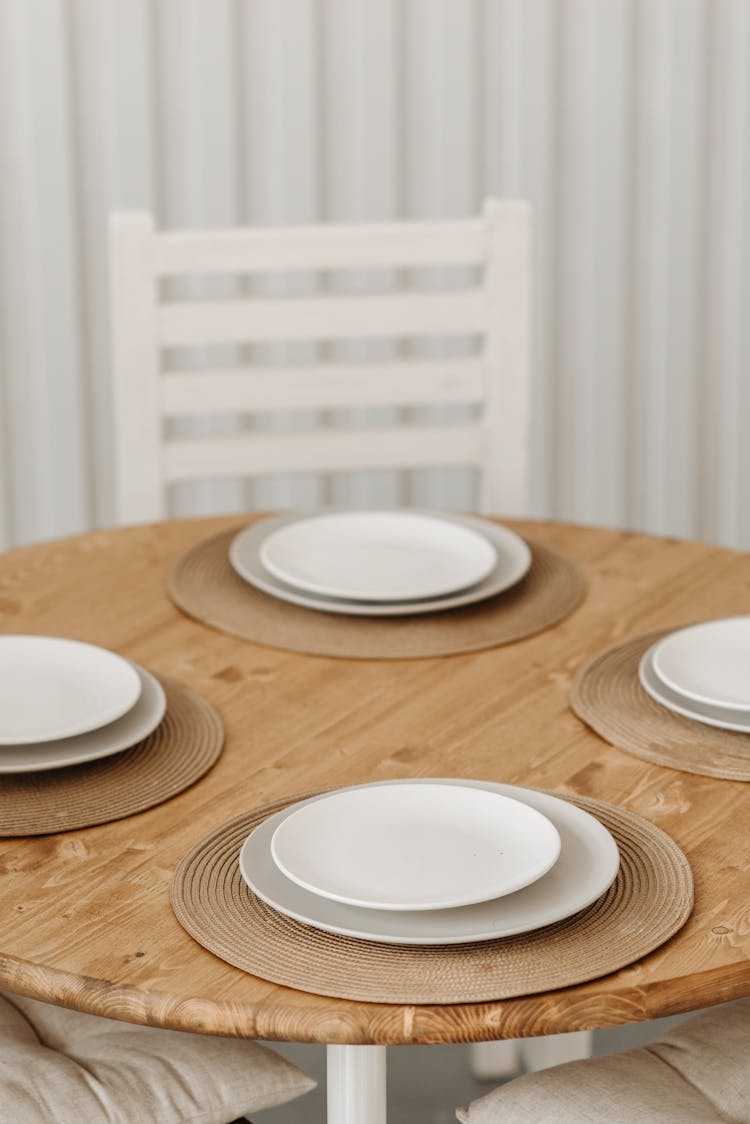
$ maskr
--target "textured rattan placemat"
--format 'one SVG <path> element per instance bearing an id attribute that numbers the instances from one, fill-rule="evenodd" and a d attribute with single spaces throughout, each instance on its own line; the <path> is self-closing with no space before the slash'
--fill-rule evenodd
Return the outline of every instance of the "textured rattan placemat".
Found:
<path id="1" fill-rule="evenodd" d="M 322 932 L 278 914 L 250 891 L 239 872 L 238 855 L 242 843 L 253 827 L 291 801 L 281 801 L 237 818 L 207 836 L 179 864 L 172 883 L 172 903 L 178 920 L 197 942 L 229 963 L 269 981 L 304 991 L 335 997 L 385 1003 L 436 1004 L 492 1001 L 564 987 L 608 974 L 643 957 L 669 939 L 687 920 L 693 904 L 693 883 L 688 861 L 674 842 L 658 828 L 626 810 L 578 796 L 572 802 L 595 815 L 612 833 L 620 849 L 621 867 L 615 883 L 598 901 L 572 918 L 528 934 L 472 944 L 435 947 L 387 945 Z"/>
<path id="2" fill-rule="evenodd" d="M 604 739 L 616 747 L 652 762 L 686 772 L 718 778 L 750 781 L 750 735 L 709 726 L 675 714 L 651 698 L 639 683 L 638 670 L 640 659 L 648 648 L 666 634 L 665 630 L 634 638 L 604 652 L 579 671 L 571 687 L 570 704 L 575 713 Z"/>
<path id="3" fill-rule="evenodd" d="M 369 659 L 421 658 L 463 653 L 501 645 L 528 637 L 557 623 L 577 606 L 585 593 L 585 581 L 578 567 L 569 559 L 546 545 L 530 542 L 534 560 L 528 575 L 520 584 L 493 598 L 465 608 L 397 618 L 349 617 L 298 607 L 257 590 L 235 573 L 228 560 L 228 548 L 239 527 L 199 542 L 178 559 L 169 578 L 168 588 L 171 598 L 182 611 L 208 625 L 244 639 L 277 648 L 324 656 Z"/>
<path id="4" fill-rule="evenodd" d="M 108 758 L 63 768 L 0 777 L 0 836 L 38 835 L 78 829 L 112 821 L 140 812 L 169 799 L 193 784 L 211 768 L 221 752 L 224 737 L 221 719 L 210 703 L 192 689 L 174 680 L 159 677 L 168 699 L 165 717 L 153 733 L 135 746 Z"/>

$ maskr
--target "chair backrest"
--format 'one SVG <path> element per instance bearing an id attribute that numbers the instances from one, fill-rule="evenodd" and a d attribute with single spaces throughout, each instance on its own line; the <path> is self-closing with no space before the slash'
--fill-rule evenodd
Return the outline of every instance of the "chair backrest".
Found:
<path id="1" fill-rule="evenodd" d="M 157 231 L 149 213 L 119 213 L 111 216 L 110 243 L 116 459 L 116 514 L 119 522 L 160 519 L 165 515 L 165 488 L 172 482 L 288 473 L 349 472 L 364 469 L 472 466 L 480 471 L 479 509 L 509 515 L 525 513 L 527 505 L 531 249 L 530 208 L 523 200 L 488 200 L 480 217 L 462 221 L 207 230 Z M 181 437 L 168 433 L 168 419 L 344 408 L 450 406 L 459 404 L 477 406 L 468 422 L 464 410 L 454 423 L 414 421 L 415 411 L 399 411 L 403 424 L 280 432 L 271 429 Z M 415 287 L 343 293 L 332 288 L 301 295 L 245 295 L 251 276 L 295 274 L 336 277 L 335 271 L 389 270 L 388 277 L 446 275 L 457 267 L 471 282 L 462 288 Z M 321 344 L 314 362 L 279 364 L 241 362 L 239 366 L 166 369 L 165 351 L 232 346 L 235 358 L 272 341 L 309 341 Z M 242 277 L 239 299 L 178 299 L 163 292 L 165 280 Z M 387 359 L 331 360 L 338 343 L 356 340 L 399 340 Z M 480 345 L 469 356 L 439 357 L 440 347 L 422 342 L 471 337 Z"/>

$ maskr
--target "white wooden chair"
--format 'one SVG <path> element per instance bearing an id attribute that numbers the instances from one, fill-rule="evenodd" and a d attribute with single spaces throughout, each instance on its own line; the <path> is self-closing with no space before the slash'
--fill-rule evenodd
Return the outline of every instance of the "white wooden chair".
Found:
<path id="1" fill-rule="evenodd" d="M 472 466 L 480 471 L 479 510 L 511 516 L 527 511 L 531 245 L 529 205 L 522 201 L 488 200 L 480 217 L 460 221 L 211 230 L 157 231 L 149 213 L 118 213 L 111 218 L 111 272 L 116 464 L 116 518 L 122 523 L 164 518 L 166 486 L 181 481 L 261 477 L 283 473 L 333 473 L 363 470 Z M 305 295 L 206 300 L 161 299 L 164 279 L 218 277 L 362 270 L 434 270 L 467 266 L 480 280 L 467 288 L 347 293 L 329 291 Z M 273 341 L 417 340 L 479 337 L 479 354 L 461 358 L 397 357 L 392 360 L 239 366 L 234 368 L 165 370 L 163 349 L 203 349 L 224 345 L 263 345 Z M 478 420 L 431 424 L 423 421 L 364 428 L 328 427 L 305 431 L 257 430 L 209 436 L 167 436 L 167 419 L 346 408 L 447 406 L 479 405 Z"/>

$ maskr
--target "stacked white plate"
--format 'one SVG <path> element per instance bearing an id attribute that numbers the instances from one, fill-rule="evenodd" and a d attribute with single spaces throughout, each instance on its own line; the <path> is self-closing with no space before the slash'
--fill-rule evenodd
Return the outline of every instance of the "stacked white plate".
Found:
<path id="1" fill-rule="evenodd" d="M 618 847 L 607 829 L 592 816 L 564 800 L 529 789 L 483 781 L 434 779 L 387 782 L 341 789 L 294 804 L 268 818 L 248 836 L 240 852 L 240 871 L 250 889 L 276 911 L 317 929 L 382 943 L 425 945 L 459 944 L 528 932 L 573 915 L 600 897 L 615 879 L 619 865 Z"/>
<path id="2" fill-rule="evenodd" d="M 639 676 L 642 686 L 653 699 L 668 709 L 680 715 L 711 726 L 750 734 L 750 616 L 738 616 L 705 622 L 678 630 L 661 639 L 644 653 L 639 666 Z"/>
<path id="3" fill-rule="evenodd" d="M 494 523 L 477 518 L 409 510 L 382 511 L 335 511 L 291 514 L 259 520 L 239 533 L 230 546 L 229 559 L 235 571 L 248 583 L 282 600 L 322 611 L 353 615 L 390 616 L 439 611 L 475 603 L 497 595 L 519 582 L 529 570 L 532 556 L 528 546 L 517 534 Z"/>
<path id="4" fill-rule="evenodd" d="M 163 717 L 167 703 L 161 685 L 148 671 L 105 649 L 69 639 L 27 635 L 0 635 L 0 773 L 25 773 L 73 765 L 102 758 L 135 745 L 157 728 Z"/>

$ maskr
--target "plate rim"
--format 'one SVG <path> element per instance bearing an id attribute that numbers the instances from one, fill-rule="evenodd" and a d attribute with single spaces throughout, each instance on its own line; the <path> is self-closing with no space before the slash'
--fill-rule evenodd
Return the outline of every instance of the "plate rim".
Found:
<path id="1" fill-rule="evenodd" d="M 493 598 L 516 586 L 527 576 L 533 561 L 532 549 L 523 537 L 503 524 L 473 516 L 444 512 L 442 517 L 477 529 L 480 534 L 486 534 L 498 552 L 498 564 L 483 581 L 467 590 L 443 598 L 391 603 L 370 603 L 315 597 L 287 586 L 267 572 L 260 562 L 258 540 L 262 539 L 264 528 L 279 526 L 300 517 L 298 511 L 261 518 L 241 527 L 233 537 L 228 549 L 228 561 L 239 578 L 268 596 L 315 611 L 352 616 L 381 617 L 420 615 L 468 606 Z M 503 578 L 497 571 L 504 559 L 508 567 Z M 249 565 L 243 556 L 247 550 L 251 554 Z"/>
<path id="2" fill-rule="evenodd" d="M 536 930 L 563 920 L 588 907 L 607 891 L 617 876 L 620 863 L 619 849 L 612 835 L 596 817 L 556 794 L 498 782 L 461 778 L 466 784 L 503 792 L 510 790 L 541 800 L 552 815 L 559 814 L 570 816 L 573 822 L 594 824 L 589 828 L 598 834 L 597 854 L 609 847 L 611 863 L 607 875 L 608 881 L 601 880 L 596 891 L 530 925 L 526 923 L 502 926 L 495 923 L 483 928 L 456 930 L 441 936 L 428 935 L 408 936 L 403 933 L 385 934 L 372 927 L 379 918 L 386 923 L 402 918 L 404 914 L 368 910 L 360 911 L 362 922 L 371 922 L 369 930 L 339 922 L 320 920 L 287 905 L 279 905 L 276 894 L 266 893 L 256 885 L 247 870 L 247 856 L 254 846 L 262 845 L 265 836 L 277 821 L 287 813 L 287 808 L 273 814 L 253 829 L 243 842 L 238 854 L 238 866 L 244 884 L 270 908 L 310 928 L 385 945 L 410 945 L 432 947 L 468 944 L 479 941 L 499 939 Z M 352 908 L 311 895 L 285 878 L 272 862 L 269 845 L 268 859 L 274 878 L 280 879 L 296 895 L 302 894 L 309 898 L 314 910 L 322 905 L 324 909 L 347 910 Z M 481 903 L 477 906 L 439 912 L 449 914 L 450 921 L 460 921 L 466 910 L 481 911 L 489 909 L 492 903 Z M 417 923 L 429 924 L 430 913 L 417 913 Z M 437 783 L 454 783 L 457 778 L 432 778 Z M 392 782 L 369 782 L 369 786 L 387 784 Z M 517 893 L 524 894 L 533 889 L 536 884 Z M 297 801 L 287 806 L 292 808 L 303 801 Z M 317 795 L 305 800 L 320 799 Z"/>
<path id="3" fill-rule="evenodd" d="M 663 683 L 654 669 L 651 657 L 655 645 L 651 645 L 643 654 L 639 660 L 638 669 L 639 682 L 649 697 L 669 711 L 686 718 L 714 728 L 726 729 L 733 732 L 750 734 L 750 708 L 746 708 L 747 720 L 745 724 L 736 723 L 729 719 L 722 719 L 690 707 L 689 700 L 684 700 L 680 695 L 676 700 L 669 697 L 677 693 Z M 710 704 L 695 704 L 697 705 L 710 705 L 717 710 L 724 709 Z"/>
<path id="4" fill-rule="evenodd" d="M 133 708 L 110 724 L 67 738 L 51 739 L 36 743 L 16 743 L 0 746 L 0 776 L 20 775 L 51 770 L 100 760 L 131 748 L 150 735 L 161 723 L 166 712 L 167 704 L 166 693 L 158 678 L 147 669 L 133 662 L 132 664 L 142 681 L 141 692 Z M 153 717 L 143 720 L 143 726 L 132 739 L 129 735 L 125 744 L 118 744 L 94 752 L 71 748 L 70 754 L 59 761 L 34 761 L 32 757 L 17 765 L 7 765 L 3 760 L 3 755 L 13 750 L 23 751 L 32 754 L 52 751 L 57 747 L 63 750 L 67 742 L 77 743 L 83 740 L 100 736 L 112 727 L 131 717 L 143 702 L 147 700 L 147 691 L 155 695 Z"/>
<path id="5" fill-rule="evenodd" d="M 125 657 L 102 646 L 72 638 L 34 634 L 14 634 L 0 634 L 0 649 L 9 641 L 20 640 L 37 642 L 51 647 L 60 646 L 96 653 L 97 657 L 104 657 L 104 661 L 124 672 L 123 681 L 130 680 L 130 688 L 126 695 L 124 688 L 119 701 L 101 709 L 95 719 L 89 718 L 73 721 L 54 732 L 40 735 L 39 730 L 34 735 L 9 737 L 0 730 L 0 746 L 32 745 L 44 741 L 54 741 L 87 733 L 110 724 L 129 712 L 137 703 L 141 689 L 141 682 L 131 662 Z"/>
<path id="6" fill-rule="evenodd" d="M 360 509 L 321 511 L 296 520 L 274 530 L 261 541 L 259 548 L 260 561 L 267 571 L 283 583 L 296 589 L 319 596 L 360 602 L 391 603 L 421 601 L 447 596 L 477 584 L 496 568 L 499 559 L 497 549 L 488 537 L 473 527 L 443 519 L 438 515 L 415 509 L 400 508 L 396 509 Z M 421 593 L 388 593 L 363 589 L 344 592 L 324 583 L 297 577 L 284 570 L 273 557 L 269 557 L 269 545 L 290 531 L 308 525 L 348 519 L 365 519 L 371 516 L 399 520 L 413 520 L 434 525 L 444 531 L 449 529 L 473 543 L 486 555 L 482 564 L 474 568 L 471 576 L 449 584 L 444 581 Z"/>
<path id="7" fill-rule="evenodd" d="M 555 864 L 560 856 L 561 842 L 559 832 L 553 823 L 542 813 L 526 804 L 503 793 L 491 792 L 456 782 L 451 786 L 419 778 L 416 783 L 407 785 L 396 781 L 386 787 L 388 791 L 415 787 L 442 790 L 452 787 L 470 793 L 482 793 L 478 803 L 486 803 L 485 796 L 498 801 L 501 806 L 511 804 L 520 806 L 525 812 L 531 812 L 531 821 L 539 821 L 539 829 L 547 832 L 548 838 L 545 855 L 521 874 L 498 884 L 492 889 L 485 888 L 478 897 L 476 890 L 457 898 L 455 890 L 449 899 L 405 903 L 355 896 L 318 885 L 296 873 L 278 853 L 278 836 L 299 816 L 303 816 L 309 805 L 303 805 L 293 810 L 277 828 L 271 840 L 271 854 L 277 866 L 285 876 L 307 891 L 340 903 L 366 909 L 373 909 L 397 912 L 418 912 L 457 908 L 507 896 L 542 878 Z M 370 791 L 368 787 L 353 786 L 327 793 L 314 802 L 314 806 L 348 798 L 353 793 Z"/>
<path id="8" fill-rule="evenodd" d="M 659 667 L 657 658 L 658 650 L 682 634 L 701 629 L 743 620 L 748 622 L 748 629 L 750 633 L 750 614 L 739 614 L 734 616 L 722 617 L 700 621 L 694 623 L 669 632 L 654 644 L 655 656 L 652 660 L 652 665 L 657 676 L 667 687 L 678 695 L 682 697 L 704 705 L 745 712 L 750 708 L 750 703 L 729 702 L 725 700 L 717 701 L 717 699 L 683 687 L 678 684 Z"/>

